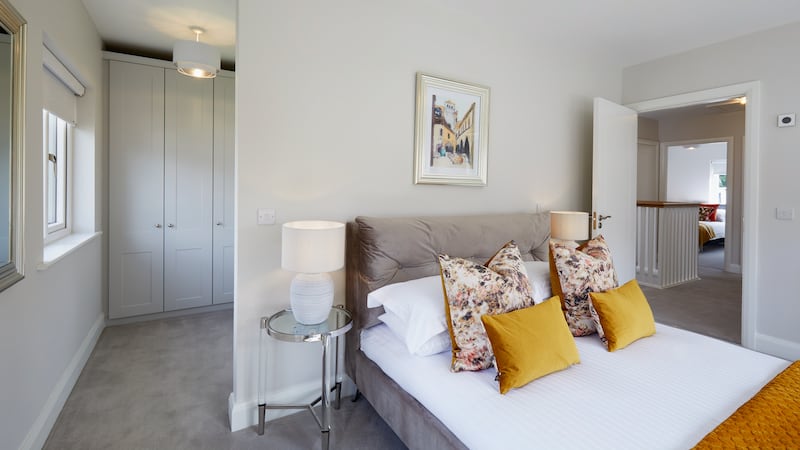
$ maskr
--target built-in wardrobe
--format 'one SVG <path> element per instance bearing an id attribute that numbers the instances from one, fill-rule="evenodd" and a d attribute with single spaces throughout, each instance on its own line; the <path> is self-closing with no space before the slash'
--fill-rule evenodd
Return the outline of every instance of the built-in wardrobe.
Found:
<path id="1" fill-rule="evenodd" d="M 109 215 L 109 318 L 113 319 L 216 305 L 233 302 L 234 76 L 225 71 L 213 79 L 196 79 L 178 73 L 168 62 L 106 52 L 108 68 Z"/>

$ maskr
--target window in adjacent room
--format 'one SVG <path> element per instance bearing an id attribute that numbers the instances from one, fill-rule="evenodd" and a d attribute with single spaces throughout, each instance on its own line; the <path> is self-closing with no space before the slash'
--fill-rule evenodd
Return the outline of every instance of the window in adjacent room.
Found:
<path id="1" fill-rule="evenodd" d="M 710 163 L 709 197 L 709 201 L 712 203 L 717 203 L 723 205 L 727 204 L 727 160 L 715 160 Z"/>

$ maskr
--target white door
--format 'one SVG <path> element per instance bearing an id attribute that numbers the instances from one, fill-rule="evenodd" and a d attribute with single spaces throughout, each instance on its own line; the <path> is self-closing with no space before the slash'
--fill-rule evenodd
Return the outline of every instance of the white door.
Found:
<path id="1" fill-rule="evenodd" d="M 109 184 L 110 188 L 109 215 L 109 315 L 111 319 L 163 311 L 163 247 L 164 93 L 164 69 L 150 66 L 114 61 L 110 61 L 109 116 Z"/>
<path id="2" fill-rule="evenodd" d="M 212 202 L 213 180 L 213 80 L 193 78 L 178 74 L 175 70 L 165 70 L 165 124 L 164 199 L 165 234 L 164 241 L 164 307 L 165 311 L 208 305 L 212 304 Z"/>
<path id="3" fill-rule="evenodd" d="M 213 304 L 233 302 L 234 296 L 234 186 L 235 106 L 235 79 L 218 76 L 214 81 L 214 195 L 213 212 L 214 220 L 213 243 Z"/>
<path id="4" fill-rule="evenodd" d="M 602 234 L 611 250 L 614 264 L 620 284 L 635 278 L 636 224 L 637 142 L 637 113 L 630 109 L 601 98 L 594 98 L 593 169 L 592 186 L 592 236 Z"/>

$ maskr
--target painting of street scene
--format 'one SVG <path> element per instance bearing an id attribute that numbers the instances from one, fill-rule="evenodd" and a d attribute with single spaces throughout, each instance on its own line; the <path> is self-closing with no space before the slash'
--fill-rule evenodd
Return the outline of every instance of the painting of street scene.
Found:
<path id="1" fill-rule="evenodd" d="M 463 115 L 459 118 L 459 105 L 451 99 L 447 99 L 437 104 L 437 95 L 432 95 L 431 103 L 432 107 L 431 135 L 432 139 L 431 148 L 431 158 L 429 163 L 431 167 L 449 167 L 467 169 L 471 169 L 475 149 L 474 130 L 473 125 L 476 102 L 472 102 Z"/>
<path id="2" fill-rule="evenodd" d="M 488 88 L 426 76 L 418 73 L 416 175 L 415 183 L 461 184 L 466 185 L 486 185 L 486 152 L 488 113 Z"/>

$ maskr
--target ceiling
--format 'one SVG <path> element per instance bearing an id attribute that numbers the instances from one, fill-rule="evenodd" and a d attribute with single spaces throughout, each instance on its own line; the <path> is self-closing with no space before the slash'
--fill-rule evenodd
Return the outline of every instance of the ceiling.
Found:
<path id="1" fill-rule="evenodd" d="M 172 56 L 172 46 L 176 40 L 193 40 L 195 36 L 189 27 L 196 26 L 207 30 L 200 37 L 200 41 L 214 46 L 220 49 L 223 68 L 233 69 L 235 60 L 236 18 L 237 0 L 81 0 L 96 26 L 107 50 L 171 60 Z"/>
<path id="2" fill-rule="evenodd" d="M 552 0 L 548 1 L 510 0 L 417 0 L 411 3 L 431 2 L 430 8 L 446 8 L 456 14 L 471 16 L 475 20 L 503 24 L 506 29 L 524 30 L 534 46 L 541 43 L 557 50 L 575 48 L 591 51 L 624 67 L 800 20 L 800 0 L 671 0 L 649 1 L 611 0 Z M 108 50 L 170 59 L 174 40 L 194 38 L 189 26 L 199 26 L 207 30 L 200 40 L 220 48 L 224 67 L 234 68 L 237 0 L 82 0 Z M 343 5 L 357 5 L 359 9 L 374 9 L 375 3 L 369 0 L 353 0 Z"/>

